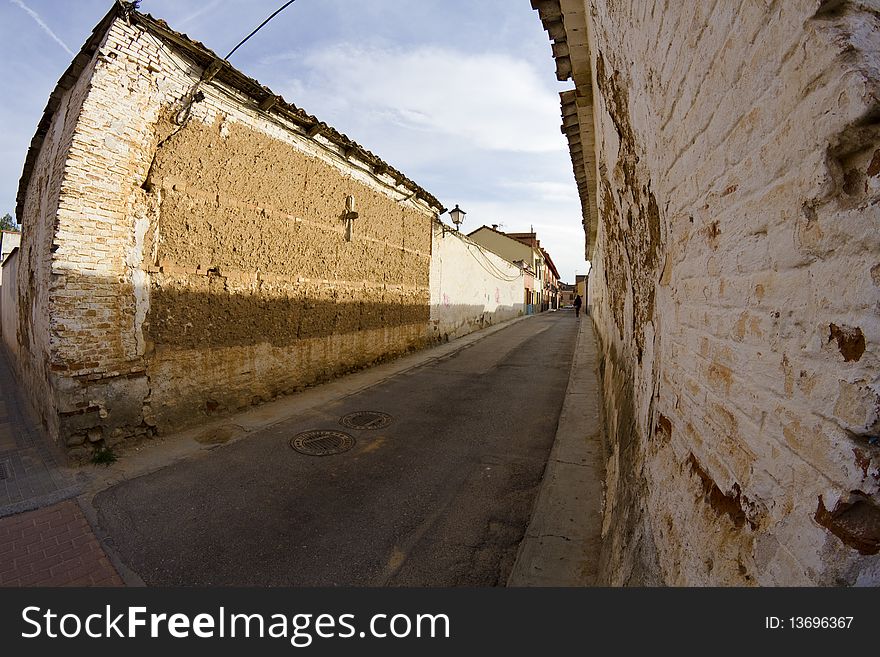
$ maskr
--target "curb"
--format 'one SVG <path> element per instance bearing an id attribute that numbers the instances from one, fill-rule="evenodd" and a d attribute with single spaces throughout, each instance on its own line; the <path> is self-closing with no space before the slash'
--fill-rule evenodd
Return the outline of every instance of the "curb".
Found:
<path id="1" fill-rule="evenodd" d="M 535 503 L 530 522 L 520 546 L 507 583 L 508 587 L 578 587 L 595 585 L 597 580 L 601 541 L 604 471 L 599 395 L 597 346 L 592 322 L 586 314 L 579 327 L 571 371 L 554 443 Z"/>

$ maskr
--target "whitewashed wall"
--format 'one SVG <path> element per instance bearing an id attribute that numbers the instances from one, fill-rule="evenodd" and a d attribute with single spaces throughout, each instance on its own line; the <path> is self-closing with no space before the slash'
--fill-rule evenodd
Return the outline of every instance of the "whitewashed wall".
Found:
<path id="1" fill-rule="evenodd" d="M 15 251 L 2 263 L 2 273 L 8 283 L 0 288 L 0 311 L 2 311 L 2 332 L 3 340 L 12 353 L 17 357 L 19 350 L 17 338 L 18 314 L 18 298 L 16 281 L 17 277 L 19 251 Z"/>
<path id="2" fill-rule="evenodd" d="M 880 331 L 880 233 L 877 229 L 880 198 L 880 22 L 877 2 L 794 0 L 775 2 L 656 3 L 591 0 L 585 12 L 591 19 L 600 220 L 590 283 L 591 308 L 604 351 L 603 384 L 612 454 L 607 464 L 604 568 L 609 584 L 734 585 L 877 585 L 880 581 Z"/>
<path id="3" fill-rule="evenodd" d="M 430 335 L 437 340 L 448 340 L 523 314 L 524 278 L 519 268 L 463 236 L 435 222 L 432 234 L 432 253 L 430 277 Z"/>

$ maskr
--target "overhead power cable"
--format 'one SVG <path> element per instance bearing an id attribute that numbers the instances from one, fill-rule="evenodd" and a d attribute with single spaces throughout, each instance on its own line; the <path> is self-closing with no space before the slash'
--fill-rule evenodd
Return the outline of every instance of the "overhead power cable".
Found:
<path id="1" fill-rule="evenodd" d="M 514 276 L 504 272 L 493 263 L 479 245 L 475 245 L 478 251 L 483 258 L 482 262 L 471 250 L 471 244 L 466 243 L 466 247 L 469 254 L 483 269 L 493 277 L 504 282 L 513 282 L 522 278 L 522 274 L 520 271 Z"/>
<path id="2" fill-rule="evenodd" d="M 223 59 L 228 60 L 234 52 L 253 36 L 273 18 L 296 0 L 289 0 L 266 19 L 231 50 Z"/>

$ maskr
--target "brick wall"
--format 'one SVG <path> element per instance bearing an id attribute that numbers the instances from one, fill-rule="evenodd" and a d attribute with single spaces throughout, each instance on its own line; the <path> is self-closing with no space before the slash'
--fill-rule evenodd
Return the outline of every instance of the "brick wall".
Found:
<path id="1" fill-rule="evenodd" d="M 877 584 L 880 580 L 880 453 L 873 440 L 880 432 L 878 286 L 880 282 L 880 174 L 880 22 L 877 2 L 762 1 L 695 3 L 616 2 L 596 0 L 587 3 L 595 93 L 599 222 L 589 295 L 604 355 L 603 381 L 609 439 L 603 561 L 608 583 L 729 584 Z"/>
<path id="2" fill-rule="evenodd" d="M 35 399 L 50 398 L 42 410 L 51 434 L 85 456 L 88 443 L 107 443 L 179 428 L 212 414 L 233 411 L 424 344 L 427 338 L 431 222 L 438 210 L 401 187 L 393 176 L 377 174 L 318 135 L 308 139 L 297 126 L 259 109 L 257 102 L 218 80 L 202 84 L 188 120 L 179 123 L 178 109 L 204 71 L 155 35 L 120 18 L 113 20 L 98 51 L 69 94 L 82 110 L 56 114 L 26 195 L 24 260 L 33 282 L 22 282 L 22 306 L 41 304 L 22 324 L 22 336 L 31 336 L 32 370 L 47 362 L 43 388 L 35 387 Z M 359 214 L 349 240 L 342 217 L 350 195 Z M 45 184 L 55 186 L 46 202 Z"/>
<path id="3" fill-rule="evenodd" d="M 22 354 L 15 366 L 23 385 L 41 418 L 44 428 L 53 436 L 58 436 L 60 421 L 58 396 L 55 381 L 53 352 L 63 326 L 52 319 L 55 291 L 64 283 L 54 266 L 54 238 L 58 225 L 63 192 L 62 187 L 79 115 L 89 91 L 89 82 L 97 62 L 97 56 L 90 56 L 78 79 L 49 102 L 55 104 L 55 110 L 45 129 L 43 143 L 33 162 L 33 168 L 25 188 L 19 191 L 24 196 L 18 213 L 22 224 L 22 239 L 17 266 L 18 272 L 16 283 L 18 303 L 16 335 L 4 335 L 4 340 L 13 344 L 12 351 Z"/>

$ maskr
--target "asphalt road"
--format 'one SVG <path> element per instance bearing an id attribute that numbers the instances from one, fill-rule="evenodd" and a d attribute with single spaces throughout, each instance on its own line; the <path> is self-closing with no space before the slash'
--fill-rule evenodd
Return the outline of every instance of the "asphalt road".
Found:
<path id="1" fill-rule="evenodd" d="M 577 322 L 571 312 L 546 313 L 511 325 L 446 358 L 397 375 L 369 389 L 252 434 L 246 438 L 103 491 L 93 499 L 101 529 L 109 534 L 119 558 L 149 585 L 266 586 L 488 586 L 505 584 L 525 530 L 554 438 L 572 361 Z M 293 450 L 288 442 L 294 435 L 313 429 L 344 430 L 356 439 L 355 447 L 341 454 L 311 457 Z M 349 430 L 338 423 L 345 413 L 368 410 L 389 413 L 393 419 L 387 427 L 375 430 Z"/>

